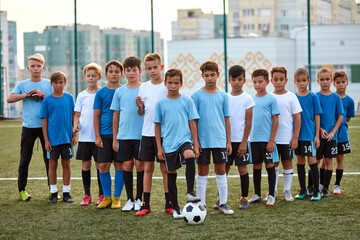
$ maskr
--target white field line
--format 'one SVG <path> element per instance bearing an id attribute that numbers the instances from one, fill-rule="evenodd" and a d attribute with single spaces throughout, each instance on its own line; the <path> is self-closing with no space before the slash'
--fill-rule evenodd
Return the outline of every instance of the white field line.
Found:
<path id="1" fill-rule="evenodd" d="M 47 178 L 45 177 L 29 177 L 28 180 L 47 180 Z M 360 172 L 344 172 L 343 175 L 360 175 Z M 0 178 L 0 181 L 13 181 L 17 180 L 17 178 Z M 238 175 L 229 175 L 226 177 L 231 178 L 237 178 L 240 176 Z M 80 177 L 72 177 L 71 180 L 82 180 L 82 178 Z M 162 181 L 162 177 L 154 177 L 151 179 L 157 180 L 161 179 Z M 185 176 L 179 176 L 176 178 L 181 179 L 185 179 Z M 216 178 L 216 176 L 211 176 L 211 175 L 207 177 L 210 178 Z M 93 180 L 94 180 L 98 179 L 95 177 L 90 178 Z M 62 180 L 61 176 L 56 179 L 61 180 Z M 264 174 L 262 177 L 266 177 L 268 176 Z M 284 174 L 279 174 L 280 177 L 284 176 L 282 175 Z M 297 176 L 297 174 L 293 174 L 293 176 Z M 253 175 L 249 175 L 249 177 L 253 177 Z M 337 173 L 333 173 L 334 177 L 336 174 Z M 114 179 L 114 178 L 115 177 L 111 178 Z M 136 179 L 136 177 L 133 178 Z"/>

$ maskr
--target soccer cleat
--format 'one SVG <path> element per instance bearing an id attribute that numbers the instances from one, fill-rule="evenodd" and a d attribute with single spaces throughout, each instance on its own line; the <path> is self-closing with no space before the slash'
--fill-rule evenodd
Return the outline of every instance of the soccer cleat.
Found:
<path id="1" fill-rule="evenodd" d="M 165 212 L 171 214 L 173 214 L 173 210 L 171 201 L 169 201 L 169 202 L 165 204 Z"/>
<path id="2" fill-rule="evenodd" d="M 111 207 L 112 209 L 116 209 L 121 208 L 121 201 L 120 197 L 113 197 L 112 199 L 112 203 Z"/>
<path id="3" fill-rule="evenodd" d="M 306 196 L 312 196 L 313 194 L 313 187 L 308 187 L 306 191 Z"/>
<path id="4" fill-rule="evenodd" d="M 49 190 L 49 193 L 47 197 L 45 198 L 48 199 L 51 197 L 51 192 Z M 61 198 L 59 194 L 57 197 L 59 201 L 60 197 Z"/>
<path id="5" fill-rule="evenodd" d="M 105 197 L 103 193 L 102 195 L 98 196 L 97 202 L 96 205 L 100 205 L 104 199 Z"/>
<path id="6" fill-rule="evenodd" d="M 219 206 L 219 210 L 223 213 L 227 215 L 235 214 L 234 213 L 234 212 L 231 208 L 231 207 L 226 204 L 222 204 Z"/>
<path id="7" fill-rule="evenodd" d="M 219 209 L 220 201 L 220 200 L 218 195 L 216 203 L 213 205 L 213 209 L 218 210 Z"/>
<path id="8" fill-rule="evenodd" d="M 253 195 L 249 201 L 249 204 L 258 203 L 264 202 L 263 201 L 262 197 L 257 195 L 256 193 L 254 196 Z"/>
<path id="9" fill-rule="evenodd" d="M 57 198 L 58 194 L 58 192 L 55 192 L 54 194 L 53 192 L 48 200 L 48 203 L 53 204 L 57 203 L 58 196 Z"/>
<path id="10" fill-rule="evenodd" d="M 319 184 L 319 192 L 322 192 L 323 188 L 324 190 L 324 185 L 323 184 Z"/>
<path id="11" fill-rule="evenodd" d="M 151 211 L 149 207 L 150 206 L 145 206 L 145 202 L 144 202 L 142 207 L 141 207 L 139 211 L 137 211 L 135 215 L 138 216 L 143 216 L 149 213 L 151 213 Z"/>
<path id="12" fill-rule="evenodd" d="M 134 204 L 134 210 L 136 211 L 140 210 L 140 209 L 142 205 L 142 203 L 140 199 L 137 199 Z"/>
<path id="13" fill-rule="evenodd" d="M 135 202 L 134 202 L 129 199 L 125 204 L 123 208 L 122 209 L 123 212 L 128 212 L 134 209 L 134 206 Z"/>
<path id="14" fill-rule="evenodd" d="M 330 192 L 327 188 L 323 188 L 322 191 L 322 196 L 323 198 L 327 198 L 330 197 Z"/>
<path id="15" fill-rule="evenodd" d="M 341 190 L 340 186 L 338 185 L 334 185 L 333 190 L 333 194 L 338 195 L 342 193 Z"/>
<path id="16" fill-rule="evenodd" d="M 267 206 L 271 206 L 275 205 L 275 200 L 276 202 L 275 198 L 276 199 L 274 196 L 268 195 L 267 203 L 266 204 Z"/>
<path id="17" fill-rule="evenodd" d="M 28 201 L 32 198 L 31 197 L 27 192 L 23 190 L 24 191 L 19 192 L 19 200 L 24 201 Z"/>
<path id="18" fill-rule="evenodd" d="M 249 208 L 249 202 L 247 197 L 241 197 L 240 202 L 240 209 L 245 209 Z"/>
<path id="19" fill-rule="evenodd" d="M 74 201 L 72 197 L 71 197 L 69 193 L 63 193 L 63 202 L 69 203 L 73 203 Z"/>
<path id="20" fill-rule="evenodd" d="M 264 200 L 267 201 L 268 199 L 269 192 L 268 191 Z M 277 191 L 274 192 L 275 200 L 277 197 Z"/>
<path id="21" fill-rule="evenodd" d="M 189 192 L 188 194 L 187 192 L 186 198 L 187 202 L 192 202 L 194 203 L 199 202 L 202 200 L 193 192 Z"/>
<path id="22" fill-rule="evenodd" d="M 173 209 L 173 218 L 176 219 L 183 219 L 183 215 L 182 217 L 181 212 L 179 208 L 175 209 Z"/>
<path id="23" fill-rule="evenodd" d="M 320 201 L 322 197 L 319 191 L 316 195 L 316 196 L 311 197 L 311 201 Z"/>
<path id="24" fill-rule="evenodd" d="M 295 199 L 301 200 L 305 198 L 307 195 L 308 197 L 307 192 L 308 191 L 301 192 L 300 190 L 300 193 L 295 196 Z"/>
<path id="25" fill-rule="evenodd" d="M 289 202 L 294 201 L 294 199 L 291 194 L 289 190 L 285 190 L 284 193 L 284 197 L 285 201 Z"/>
<path id="26" fill-rule="evenodd" d="M 99 209 L 101 209 L 110 207 L 112 203 L 112 198 L 110 197 L 104 197 L 103 201 L 96 207 Z"/>
<path id="27" fill-rule="evenodd" d="M 82 200 L 80 204 L 80 206 L 86 206 L 90 204 L 92 200 L 91 196 L 85 195 L 85 196 Z"/>

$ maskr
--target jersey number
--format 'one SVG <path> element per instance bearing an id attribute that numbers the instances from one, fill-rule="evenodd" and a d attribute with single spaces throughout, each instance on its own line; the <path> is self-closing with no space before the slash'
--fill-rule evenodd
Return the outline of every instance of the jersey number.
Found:
<path id="1" fill-rule="evenodd" d="M 305 153 L 312 153 L 312 146 L 310 145 L 308 146 L 304 146 L 305 150 Z"/>

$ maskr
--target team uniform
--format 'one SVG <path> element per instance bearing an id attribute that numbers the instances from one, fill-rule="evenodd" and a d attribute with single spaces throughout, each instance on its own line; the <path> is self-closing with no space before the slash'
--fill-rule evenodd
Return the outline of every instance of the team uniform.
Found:
<path id="1" fill-rule="evenodd" d="M 338 130 L 337 143 L 338 141 L 338 154 L 346 154 L 351 153 L 350 140 L 349 141 L 348 127 L 347 118 L 350 117 L 350 118 L 355 117 L 355 106 L 354 101 L 351 97 L 347 96 L 343 98 L 341 98 L 341 100 L 343 105 L 344 115 L 343 121 Z"/>

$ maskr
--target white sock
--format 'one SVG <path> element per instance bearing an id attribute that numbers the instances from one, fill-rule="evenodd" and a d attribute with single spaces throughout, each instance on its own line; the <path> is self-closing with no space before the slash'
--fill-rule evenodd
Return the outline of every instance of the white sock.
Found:
<path id="1" fill-rule="evenodd" d="M 275 192 L 277 192 L 278 180 L 279 173 L 278 168 L 279 167 L 275 167 L 276 180 L 275 183 Z"/>
<path id="2" fill-rule="evenodd" d="M 50 191 L 51 193 L 55 193 L 58 192 L 57 185 L 56 184 L 54 185 L 50 185 Z"/>
<path id="3" fill-rule="evenodd" d="M 69 193 L 70 191 L 70 185 L 63 185 L 63 193 Z"/>
<path id="4" fill-rule="evenodd" d="M 286 191 L 289 190 L 290 192 L 292 182 L 293 174 L 293 169 L 288 169 L 290 170 L 283 170 L 284 187 L 285 192 Z"/>
<path id="5" fill-rule="evenodd" d="M 196 189 L 198 197 L 200 197 L 202 205 L 206 205 L 205 200 L 206 196 L 207 180 L 208 176 L 201 176 L 197 175 L 197 184 Z"/>
<path id="6" fill-rule="evenodd" d="M 220 205 L 228 203 L 227 202 L 228 189 L 227 184 L 227 178 L 226 174 L 222 174 L 224 175 L 216 175 L 217 184 L 219 195 L 220 201 Z"/>

